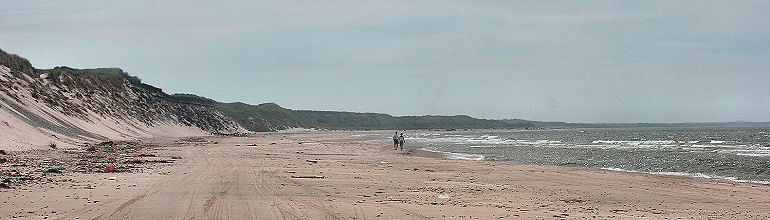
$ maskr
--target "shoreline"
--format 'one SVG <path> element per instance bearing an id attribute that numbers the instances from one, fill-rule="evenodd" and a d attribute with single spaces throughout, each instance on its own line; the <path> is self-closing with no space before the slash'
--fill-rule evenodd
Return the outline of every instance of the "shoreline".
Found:
<path id="1" fill-rule="evenodd" d="M 408 148 L 424 153 L 417 153 L 416 156 L 423 156 L 431 158 L 437 158 L 452 159 L 474 161 L 479 161 L 500 162 L 527 165 L 553 166 L 560 167 L 582 168 L 602 170 L 606 170 L 625 173 L 657 175 L 664 176 L 683 177 L 701 180 L 726 181 L 726 182 L 745 183 L 764 185 L 770 186 L 770 180 L 748 180 L 735 177 L 701 173 L 694 173 L 674 171 L 667 171 L 653 172 L 621 169 L 612 167 L 592 167 L 566 166 L 545 164 L 525 163 L 510 161 L 493 161 L 485 160 L 486 156 L 481 154 L 472 154 L 431 150 L 415 146 L 409 146 L 404 149 Z M 483 131 L 496 132 L 510 132 L 513 130 L 505 129 L 469 129 L 466 131 L 485 132 Z M 604 129 L 606 128 L 565 128 L 557 130 L 563 130 Z M 387 131 L 390 130 L 378 130 L 376 131 L 345 131 L 348 132 L 352 132 L 367 133 Z M 415 133 L 419 132 L 434 131 L 432 130 L 406 130 L 409 132 Z M 373 140 L 380 140 L 378 139 L 370 139 Z M 646 126 L 641 129 L 647 128 Z M 442 130 L 438 132 L 444 132 Z M 523 131 L 527 130 L 519 130 Z"/>
<path id="2" fill-rule="evenodd" d="M 599 170 L 604 170 L 624 173 L 657 175 L 675 177 L 682 177 L 702 180 L 723 181 L 727 182 L 746 183 L 765 185 L 770 186 L 770 180 L 766 181 L 743 180 L 732 177 L 715 176 L 699 173 L 669 172 L 650 172 L 627 170 L 616 168 L 606 168 L 584 167 L 563 166 L 557 165 L 534 164 L 514 162 L 512 161 L 493 161 L 485 160 L 483 155 L 479 155 L 482 159 L 468 159 L 458 158 L 452 155 L 460 153 L 437 151 L 433 151 L 415 147 L 410 147 L 410 149 L 418 153 L 411 154 L 411 156 L 419 156 L 428 158 L 457 160 L 474 161 L 484 161 L 491 162 L 510 163 L 520 165 L 554 166 L 555 167 L 581 168 Z"/>
<path id="3" fill-rule="evenodd" d="M 670 176 L 621 172 L 589 168 L 520 164 L 510 162 L 445 159 L 442 154 L 406 148 L 403 153 L 394 151 L 391 145 L 368 142 L 371 137 L 352 136 L 357 132 L 306 132 L 278 133 L 256 133 L 246 137 L 204 137 L 184 140 L 148 141 L 147 144 L 160 146 L 151 152 L 161 158 L 178 157 L 174 163 L 151 167 L 135 172 L 77 174 L 65 169 L 63 174 L 52 174 L 45 177 L 56 180 L 14 189 L 1 189 L 0 195 L 6 202 L 0 218 L 18 217 L 143 219 L 148 218 L 263 218 L 400 219 L 595 218 L 720 218 L 763 219 L 770 218 L 770 186 Z"/>

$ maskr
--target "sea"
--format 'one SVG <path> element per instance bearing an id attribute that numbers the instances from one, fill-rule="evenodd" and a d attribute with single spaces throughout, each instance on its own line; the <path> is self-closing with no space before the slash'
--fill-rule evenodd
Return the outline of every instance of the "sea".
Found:
<path id="1" fill-rule="evenodd" d="M 467 131 L 443 131 L 405 132 L 406 145 L 429 151 L 442 152 L 452 159 L 498 161 L 532 164 L 595 168 L 619 171 L 684 176 L 690 177 L 770 184 L 770 128 L 619 128 L 573 129 Z M 391 134 L 384 133 L 379 141 L 391 143 Z"/>

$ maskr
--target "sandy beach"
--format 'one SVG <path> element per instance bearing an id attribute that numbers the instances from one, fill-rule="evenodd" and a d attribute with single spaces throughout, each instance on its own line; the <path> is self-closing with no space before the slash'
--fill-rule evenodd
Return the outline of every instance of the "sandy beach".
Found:
<path id="1" fill-rule="evenodd" d="M 59 219 L 506 219 L 519 218 L 530 219 L 637 218 L 660 219 L 770 219 L 770 186 L 757 184 L 580 168 L 517 164 L 511 163 L 444 159 L 441 154 L 414 150 L 394 151 L 390 145 L 371 142 L 359 132 L 305 132 L 256 133 L 247 137 L 215 137 L 144 140 L 145 144 L 152 147 L 115 155 L 128 157 L 136 153 L 152 154 L 141 167 L 113 173 L 99 172 L 80 173 L 64 168 L 61 173 L 40 174 L 41 165 L 29 165 L 26 175 L 35 177 L 33 181 L 9 175 L 10 170 L 23 168 L 13 158 L 28 154 L 22 151 L 11 151 L 3 158 L 11 158 L 9 162 L 1 164 L 3 180 L 11 189 L 0 189 L 0 218 Z M 28 161 L 74 160 L 65 155 L 46 159 L 42 155 L 55 155 L 64 149 L 51 149 Z"/>

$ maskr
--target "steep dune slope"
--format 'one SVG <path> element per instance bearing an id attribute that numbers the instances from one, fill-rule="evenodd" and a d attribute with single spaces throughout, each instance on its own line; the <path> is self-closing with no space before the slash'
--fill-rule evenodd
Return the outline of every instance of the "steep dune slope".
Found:
<path id="1" fill-rule="evenodd" d="M 241 126 L 222 114 L 212 105 L 182 102 L 154 87 L 141 83 L 139 79 L 128 75 L 120 69 L 111 68 L 99 69 L 76 69 L 65 67 L 58 67 L 46 70 L 34 69 L 26 59 L 0 51 L 0 145 L 15 149 L 24 149 L 40 147 L 53 143 L 66 146 L 78 143 L 111 139 L 126 139 L 156 136 L 186 136 L 216 133 L 229 133 L 245 131 Z"/>

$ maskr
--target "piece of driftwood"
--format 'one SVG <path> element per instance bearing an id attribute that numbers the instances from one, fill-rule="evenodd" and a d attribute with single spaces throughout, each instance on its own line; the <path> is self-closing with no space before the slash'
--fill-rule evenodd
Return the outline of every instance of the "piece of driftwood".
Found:
<path id="1" fill-rule="evenodd" d="M 311 175 L 309 176 L 290 176 L 293 178 L 302 178 L 317 179 L 321 179 L 325 178 L 324 176 L 316 175 Z"/>

